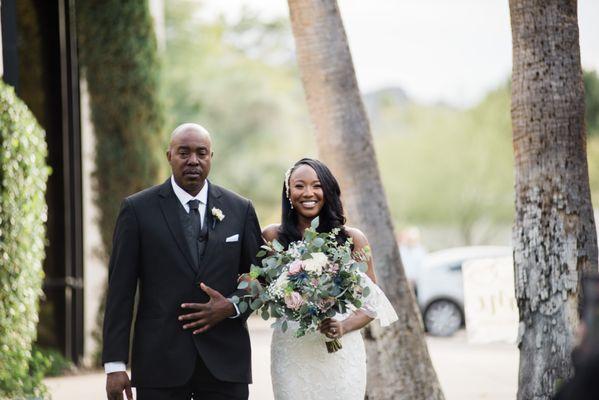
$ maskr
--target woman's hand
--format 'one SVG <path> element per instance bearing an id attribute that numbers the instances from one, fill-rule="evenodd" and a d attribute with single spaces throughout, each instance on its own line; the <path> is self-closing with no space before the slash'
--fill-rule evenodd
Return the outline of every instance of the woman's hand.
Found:
<path id="1" fill-rule="evenodd" d="M 321 333 L 331 339 L 338 339 L 342 337 L 345 333 L 345 329 L 343 325 L 342 321 L 338 321 L 330 318 L 326 318 L 328 319 L 323 320 L 319 328 Z"/>

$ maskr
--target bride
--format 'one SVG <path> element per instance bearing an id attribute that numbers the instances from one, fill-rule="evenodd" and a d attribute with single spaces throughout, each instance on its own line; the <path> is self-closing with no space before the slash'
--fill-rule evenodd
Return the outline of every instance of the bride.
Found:
<path id="1" fill-rule="evenodd" d="M 274 395 L 276 400 L 310 400 L 331 399 L 364 400 L 366 384 L 366 354 L 360 330 L 377 317 L 383 327 L 397 320 L 397 315 L 376 282 L 372 259 L 370 257 L 365 279 L 371 290 L 362 309 L 344 314 L 338 314 L 333 318 L 325 320 L 320 326 L 320 333 L 308 334 L 298 339 L 294 335 L 294 326 L 290 324 L 286 333 L 279 328 L 274 329 L 271 347 L 271 370 Z M 368 240 L 360 230 L 346 226 L 338 183 L 327 166 L 317 160 L 305 158 L 296 163 L 286 174 L 282 198 L 282 222 L 264 228 L 263 236 L 269 242 L 275 239 L 286 247 L 292 242 L 302 239 L 302 234 L 314 217 L 319 217 L 318 232 L 329 232 L 336 228 L 341 228 L 337 240 L 341 242 L 352 239 L 354 253 L 360 254 L 368 245 Z M 328 353 L 325 344 L 326 339 L 341 339 L 342 349 L 334 353 Z"/>

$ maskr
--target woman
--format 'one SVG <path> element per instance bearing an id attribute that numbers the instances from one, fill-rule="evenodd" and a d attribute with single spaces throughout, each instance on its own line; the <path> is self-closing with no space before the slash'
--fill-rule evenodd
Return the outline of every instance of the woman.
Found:
<path id="1" fill-rule="evenodd" d="M 325 320 L 320 327 L 320 333 L 308 334 L 300 338 L 295 338 L 293 326 L 285 332 L 278 328 L 274 330 L 271 348 L 271 371 L 275 400 L 341 399 L 348 400 L 362 400 L 365 394 L 366 380 L 366 358 L 364 344 L 359 330 L 379 316 L 382 326 L 398 319 L 395 312 L 381 290 L 374 284 L 376 280 L 371 257 L 368 262 L 367 283 L 372 289 L 361 309 Z M 318 232 L 329 232 L 336 228 L 341 228 L 337 240 L 344 242 L 350 238 L 353 242 L 353 252 L 362 253 L 368 245 L 368 240 L 359 229 L 344 226 L 345 221 L 338 183 L 326 165 L 317 160 L 305 158 L 296 163 L 286 174 L 282 200 L 282 224 L 271 225 L 264 229 L 263 236 L 269 242 L 275 239 L 286 247 L 292 242 L 302 239 L 302 234 L 315 217 L 319 217 Z M 343 349 L 329 354 L 324 343 L 327 337 L 331 339 L 341 339 Z"/>

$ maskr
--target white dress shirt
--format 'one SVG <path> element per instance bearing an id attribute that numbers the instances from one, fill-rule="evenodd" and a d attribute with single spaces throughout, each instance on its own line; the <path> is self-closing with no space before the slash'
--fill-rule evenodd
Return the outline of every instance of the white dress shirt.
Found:
<path id="1" fill-rule="evenodd" d="M 200 214 L 201 226 L 203 226 L 207 203 L 208 195 L 208 188 L 209 184 L 207 179 L 199 193 L 195 196 L 193 196 L 180 187 L 175 181 L 173 176 L 171 176 L 171 185 L 176 196 L 188 214 L 190 210 L 188 202 L 191 200 L 199 200 L 199 208 L 198 210 Z M 116 361 L 118 362 L 108 362 L 104 364 L 105 372 L 106 374 L 114 372 L 126 371 L 126 364 L 123 362 Z M 230 317 L 231 319 L 237 318 L 240 314 L 237 304 L 233 304 L 237 315 Z"/>
<path id="2" fill-rule="evenodd" d="M 208 195 L 208 188 L 209 184 L 207 180 L 205 182 L 202 188 L 199 193 L 195 196 L 193 196 L 180 187 L 175 181 L 173 176 L 171 176 L 171 184 L 174 192 L 176 196 L 185 209 L 188 214 L 190 210 L 188 202 L 192 200 L 199 200 L 199 210 L 201 225 L 203 227 L 206 210 Z"/>

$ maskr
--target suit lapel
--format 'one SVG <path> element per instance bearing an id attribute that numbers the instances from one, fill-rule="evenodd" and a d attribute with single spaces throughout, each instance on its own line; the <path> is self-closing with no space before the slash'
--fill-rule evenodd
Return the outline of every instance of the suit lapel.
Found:
<path id="1" fill-rule="evenodd" d="M 191 277 L 195 276 L 194 263 L 184 233 L 182 225 L 180 220 L 178 208 L 180 204 L 172 188 L 171 183 L 169 178 L 162 186 L 159 192 L 160 200 L 159 204 L 170 231 L 176 241 L 177 245 L 187 261 L 188 267 L 184 269 L 187 273 L 191 273 Z"/>

